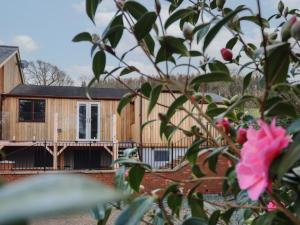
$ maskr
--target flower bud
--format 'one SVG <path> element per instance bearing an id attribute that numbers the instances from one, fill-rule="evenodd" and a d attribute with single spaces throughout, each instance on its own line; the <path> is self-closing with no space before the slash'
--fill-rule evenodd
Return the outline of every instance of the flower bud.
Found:
<path id="1" fill-rule="evenodd" d="M 155 0 L 155 6 L 157 14 L 160 14 L 161 9 L 161 5 L 160 0 Z"/>
<path id="2" fill-rule="evenodd" d="M 183 28 L 183 34 L 186 39 L 192 41 L 193 39 L 193 27 L 188 23 L 184 23 Z"/>
<path id="3" fill-rule="evenodd" d="M 281 31 L 282 41 L 287 41 L 291 36 L 291 29 L 293 25 L 293 24 L 297 22 L 297 17 L 295 16 L 293 16 L 290 20 L 283 25 Z"/>
<path id="4" fill-rule="evenodd" d="M 292 38 L 293 36 L 298 42 L 300 39 L 300 21 L 295 22 L 292 26 L 291 31 Z"/>
<path id="5" fill-rule="evenodd" d="M 92 40 L 93 44 L 99 44 L 101 39 L 99 35 L 97 34 L 92 34 Z"/>
<path id="6" fill-rule="evenodd" d="M 224 5 L 226 1 L 227 0 L 216 0 L 216 4 L 219 9 L 223 9 Z"/>
<path id="7" fill-rule="evenodd" d="M 236 141 L 241 145 L 243 145 L 247 140 L 247 130 L 245 128 L 242 128 L 238 129 Z"/>
<path id="8" fill-rule="evenodd" d="M 226 118 L 221 118 L 223 119 L 219 119 L 216 123 L 216 127 L 223 130 L 225 133 L 226 134 L 228 135 L 230 130 L 230 123 L 228 119 Z"/>
<path id="9" fill-rule="evenodd" d="M 221 50 L 221 54 L 224 60 L 227 61 L 231 61 L 233 58 L 233 54 L 231 50 L 227 48 L 222 48 Z"/>
<path id="10" fill-rule="evenodd" d="M 279 1 L 278 6 L 278 10 L 281 15 L 284 9 L 284 5 L 282 1 Z"/>
<path id="11" fill-rule="evenodd" d="M 125 1 L 126 0 L 117 0 L 116 3 L 116 5 L 119 10 L 123 10 L 124 5 Z"/>

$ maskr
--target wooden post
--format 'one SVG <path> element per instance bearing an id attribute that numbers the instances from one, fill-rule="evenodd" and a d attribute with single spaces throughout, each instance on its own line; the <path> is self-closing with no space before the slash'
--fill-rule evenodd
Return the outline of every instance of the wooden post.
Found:
<path id="1" fill-rule="evenodd" d="M 117 121 L 116 114 L 113 114 L 112 119 L 112 133 L 113 149 L 113 160 L 114 160 L 118 159 L 118 155 L 119 147 L 117 137 Z M 120 166 L 118 164 L 114 164 L 114 169 L 116 169 Z"/>
<path id="2" fill-rule="evenodd" d="M 54 130 L 53 137 L 53 169 L 56 170 L 58 169 L 58 159 L 57 155 L 58 149 L 56 148 L 58 148 L 57 144 L 58 138 L 58 113 L 54 113 L 54 123 L 53 130 L 54 128 L 53 132 Z"/>

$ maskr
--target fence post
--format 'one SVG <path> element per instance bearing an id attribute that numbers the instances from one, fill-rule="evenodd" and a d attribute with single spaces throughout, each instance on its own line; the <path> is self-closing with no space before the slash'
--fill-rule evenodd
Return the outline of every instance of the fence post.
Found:
<path id="1" fill-rule="evenodd" d="M 54 131 L 53 136 L 53 169 L 56 170 L 58 169 L 58 161 L 57 152 L 58 148 L 57 144 L 58 138 L 58 114 L 57 111 L 54 115 L 54 127 L 53 125 L 54 130 L 52 131 Z"/>
<path id="2" fill-rule="evenodd" d="M 116 114 L 113 114 L 112 121 L 113 126 L 112 127 L 112 133 L 113 149 L 113 160 L 114 162 L 117 158 L 118 160 L 119 148 L 117 137 L 117 121 Z M 120 165 L 114 164 L 114 169 L 117 169 L 119 166 Z"/>
<path id="3" fill-rule="evenodd" d="M 44 145 L 43 154 L 43 161 L 44 171 L 46 171 L 46 150 L 47 152 L 46 148 L 47 144 L 45 139 Z"/>
<path id="4" fill-rule="evenodd" d="M 174 148 L 173 144 L 174 145 L 172 141 L 171 146 L 171 169 L 175 168 L 174 167 L 174 151 L 172 150 L 174 150 L 173 146 Z"/>
<path id="5" fill-rule="evenodd" d="M 209 139 L 208 141 L 209 136 L 208 132 L 210 132 L 209 129 L 209 125 L 207 121 L 206 125 L 207 131 L 206 137 L 207 135 L 206 140 L 206 144 L 207 146 L 206 147 L 210 146 L 209 145 Z"/>

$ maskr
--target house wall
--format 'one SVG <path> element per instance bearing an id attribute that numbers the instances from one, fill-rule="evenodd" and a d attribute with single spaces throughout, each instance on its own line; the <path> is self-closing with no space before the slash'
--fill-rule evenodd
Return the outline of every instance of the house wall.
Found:
<path id="1" fill-rule="evenodd" d="M 16 141 L 32 141 L 34 136 L 38 141 L 47 140 L 52 140 L 54 132 L 54 114 L 58 112 L 58 129 L 62 129 L 58 134 L 58 140 L 63 141 L 72 141 L 76 140 L 77 109 L 77 102 L 83 102 L 88 100 L 67 99 L 47 98 L 46 103 L 45 122 L 19 122 L 19 97 L 5 97 L 3 104 L 3 117 L 2 122 L 3 126 L 2 139 L 7 140 L 13 140 L 14 135 Z M 117 113 L 118 100 L 98 100 L 93 102 L 100 102 L 100 137 L 101 141 L 112 141 L 112 131 L 113 127 L 112 120 L 113 113 L 117 115 L 117 139 L 120 141 L 127 141 L 131 139 L 130 118 L 130 106 L 126 107 L 120 117 Z"/>
<path id="2" fill-rule="evenodd" d="M 18 64 L 17 56 L 16 54 L 8 60 L 4 65 L 3 72 L 2 76 L 0 71 L 0 89 L 1 93 L 7 93 L 9 92 L 15 87 L 19 84 L 22 83 L 21 76 Z M 4 75 L 5 73 L 5 77 Z"/>
<path id="3" fill-rule="evenodd" d="M 160 121 L 158 115 L 160 113 L 166 113 L 168 108 L 158 105 L 157 104 L 148 117 L 147 113 L 149 104 L 149 101 L 145 99 L 141 100 L 140 96 L 135 99 L 136 112 L 135 121 L 135 130 L 139 130 L 133 137 L 135 141 L 140 141 L 140 131 L 139 127 L 140 121 L 140 114 L 139 116 L 140 108 L 140 104 L 142 104 L 141 111 L 142 123 L 152 120 L 157 120 L 149 124 L 143 129 L 142 134 L 142 142 L 146 144 L 150 143 L 161 144 L 166 144 L 168 143 L 165 138 L 161 139 L 159 134 L 160 126 Z M 191 140 L 188 140 L 182 131 L 177 130 L 172 138 L 172 142 L 178 144 L 178 145 L 182 142 L 184 146 L 185 146 L 191 142 Z M 170 93 L 161 93 L 160 98 L 159 96 L 158 102 L 164 105 L 169 106 L 173 103 L 174 99 Z M 177 111 L 170 121 L 174 124 L 177 125 L 183 120 L 187 113 L 183 111 Z M 190 130 L 191 127 L 197 123 L 190 117 L 181 122 L 181 126 L 183 129 Z M 196 110 L 193 110 L 193 105 L 189 102 L 185 102 L 184 106 L 188 111 L 194 113 L 198 117 Z M 203 104 L 203 110 L 205 111 L 207 107 L 207 104 Z M 175 97 L 179 97 L 181 95 L 174 92 Z M 205 125 L 207 122 L 203 120 Z"/>

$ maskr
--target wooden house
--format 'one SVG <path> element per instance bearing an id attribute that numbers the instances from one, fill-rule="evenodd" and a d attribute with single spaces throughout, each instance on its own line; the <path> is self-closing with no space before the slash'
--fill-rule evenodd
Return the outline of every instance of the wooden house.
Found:
<path id="1" fill-rule="evenodd" d="M 166 164 L 170 157 L 164 153 L 169 145 L 166 140 L 161 140 L 159 134 L 159 121 L 152 123 L 141 131 L 141 124 L 149 120 L 157 119 L 158 113 L 166 111 L 158 105 L 148 117 L 146 113 L 149 101 L 137 97 L 124 109 L 121 115 L 117 115 L 117 107 L 121 98 L 129 90 L 116 88 L 93 88 L 89 91 L 91 99 L 87 99 L 86 88 L 70 86 L 46 86 L 28 85 L 24 83 L 24 77 L 22 71 L 19 51 L 17 47 L 0 46 L 0 101 L 1 119 L 0 134 L 1 138 L 0 147 L 4 153 L 3 162 L 10 163 L 9 168 L 29 168 L 36 169 L 40 168 L 67 169 L 104 169 L 111 168 L 112 161 L 118 157 L 121 150 L 129 147 L 145 145 L 150 148 L 156 148 L 161 155 L 153 154 L 149 157 L 151 162 L 155 158 L 161 161 L 160 166 Z M 174 136 L 173 143 L 184 153 L 189 142 L 183 143 L 185 137 L 179 130 Z M 169 106 L 173 100 L 169 92 L 163 92 L 160 97 L 159 102 Z M 185 116 L 185 112 L 177 112 L 173 119 L 176 124 Z M 193 125 L 193 121 L 188 119 L 183 123 L 183 127 L 189 128 Z M 222 97 L 211 94 L 217 103 L 222 101 Z M 187 103 L 186 107 L 191 110 L 192 106 Z M 142 155 L 146 155 L 145 151 Z"/>

